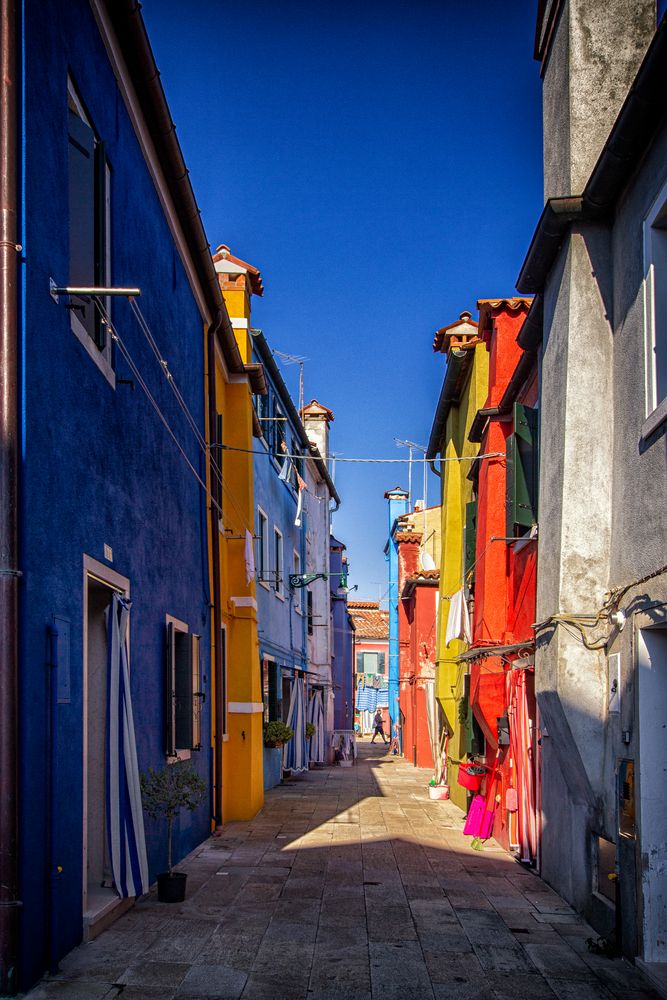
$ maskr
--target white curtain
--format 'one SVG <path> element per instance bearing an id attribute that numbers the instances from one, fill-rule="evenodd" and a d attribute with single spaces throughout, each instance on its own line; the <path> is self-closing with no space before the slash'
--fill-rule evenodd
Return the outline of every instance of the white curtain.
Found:
<path id="1" fill-rule="evenodd" d="M 142 807 L 130 686 L 128 646 L 129 633 L 130 601 L 115 593 L 108 614 L 108 671 L 106 804 L 109 851 L 115 888 L 121 897 L 137 897 L 149 891 L 149 881 Z"/>

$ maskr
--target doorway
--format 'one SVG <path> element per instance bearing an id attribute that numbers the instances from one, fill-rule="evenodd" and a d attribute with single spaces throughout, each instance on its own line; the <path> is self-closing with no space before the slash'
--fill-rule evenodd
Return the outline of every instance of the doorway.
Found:
<path id="1" fill-rule="evenodd" d="M 643 958 L 646 963 L 667 963 L 667 797 L 665 793 L 667 773 L 667 626 L 657 625 L 638 630 L 638 663 L 640 742 L 640 797 L 643 917 Z"/>
<path id="2" fill-rule="evenodd" d="M 85 556 L 84 565 L 83 722 L 83 876 L 82 881 L 84 926 L 89 931 L 99 919 L 121 902 L 113 884 L 106 826 L 107 719 L 108 647 L 108 613 L 114 592 L 129 595 L 129 582 L 106 567 Z"/>

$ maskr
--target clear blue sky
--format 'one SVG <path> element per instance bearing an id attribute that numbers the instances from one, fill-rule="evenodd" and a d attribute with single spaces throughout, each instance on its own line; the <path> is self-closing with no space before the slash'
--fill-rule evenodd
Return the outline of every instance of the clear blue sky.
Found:
<path id="1" fill-rule="evenodd" d="M 542 205 L 539 65 L 532 60 L 536 1 L 384 0 L 311 0 L 263 0 L 241 5 L 223 0 L 197 0 L 186 7 L 175 0 L 144 0 L 143 12 L 211 246 L 226 242 L 235 254 L 261 268 L 265 286 L 264 299 L 253 299 L 253 323 L 264 331 L 272 347 L 305 357 L 305 393 L 333 409 L 332 449 L 344 457 L 407 457 L 393 437 L 427 443 L 444 371 L 444 358 L 432 353 L 433 332 L 485 297 L 510 296 Z M 387 535 L 386 489 L 407 484 L 407 466 L 336 464 L 336 482 L 343 501 L 332 530 L 347 546 L 356 597 L 377 598 L 386 574 L 383 550 Z M 283 372 L 296 400 L 298 369 L 288 366 Z M 437 502 L 438 480 L 429 475 L 429 503 Z M 420 469 L 413 473 L 413 497 L 422 496 Z"/>

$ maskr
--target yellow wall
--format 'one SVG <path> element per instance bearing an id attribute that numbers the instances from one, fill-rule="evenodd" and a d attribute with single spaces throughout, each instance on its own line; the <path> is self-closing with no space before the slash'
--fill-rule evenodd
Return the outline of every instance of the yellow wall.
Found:
<path id="1" fill-rule="evenodd" d="M 458 702 L 463 694 L 465 667 L 454 659 L 468 648 L 463 641 L 454 640 L 445 649 L 445 637 L 450 603 L 449 598 L 463 585 L 465 506 L 472 496 L 472 483 L 467 477 L 471 467 L 471 461 L 451 461 L 442 464 L 442 543 L 436 675 L 436 693 L 445 714 L 450 733 L 449 757 L 460 761 L 464 752 L 461 728 L 458 717 Z M 475 351 L 472 368 L 459 402 L 451 407 L 441 445 L 441 456 L 448 458 L 475 456 L 479 450 L 479 445 L 468 440 L 468 434 L 477 410 L 485 405 L 488 389 L 488 353 L 484 344 L 480 343 L 469 349 Z M 450 767 L 449 777 L 453 802 L 466 809 L 466 792 L 456 782 L 457 767 Z"/>
<path id="2" fill-rule="evenodd" d="M 227 733 L 223 738 L 223 821 L 251 819 L 263 805 L 263 714 L 254 580 L 246 582 L 244 538 L 246 529 L 254 533 L 253 437 L 252 432 L 252 395 L 247 381 L 230 383 L 226 379 L 222 359 L 218 355 L 216 363 L 216 384 L 217 408 L 223 419 L 223 440 L 226 445 L 247 451 L 222 451 L 223 495 L 223 525 L 226 530 L 217 532 L 218 537 L 211 539 L 209 521 L 209 545 L 218 544 L 220 555 L 222 624 L 226 631 L 227 692 Z M 230 317 L 249 318 L 249 304 L 245 292 L 224 291 Z M 245 328 L 236 331 L 243 357 L 249 350 L 249 334 Z M 219 737 L 214 728 L 212 735 L 213 745 Z M 213 623 L 212 643 L 217 642 Z M 240 598 L 242 603 L 235 602 L 232 598 Z"/>

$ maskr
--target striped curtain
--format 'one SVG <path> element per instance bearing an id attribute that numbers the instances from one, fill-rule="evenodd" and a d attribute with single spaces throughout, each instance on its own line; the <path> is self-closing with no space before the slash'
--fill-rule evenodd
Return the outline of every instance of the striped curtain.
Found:
<path id="1" fill-rule="evenodd" d="M 138 897 L 149 891 L 149 882 L 142 807 L 130 687 L 128 647 L 129 631 L 130 601 L 115 593 L 108 615 L 107 734 L 106 761 L 106 808 L 107 834 L 112 873 L 116 890 L 121 897 Z"/>
<path id="2" fill-rule="evenodd" d="M 300 678 L 295 678 L 292 684 L 292 690 L 288 715 L 287 724 L 293 731 L 294 735 L 284 746 L 283 755 L 283 765 L 286 770 L 299 771 L 308 770 L 308 764 L 307 743 L 305 731 L 306 716 L 305 695 L 305 682 Z"/>
<path id="3" fill-rule="evenodd" d="M 324 716 L 322 694 L 319 690 L 315 690 L 310 700 L 308 708 L 308 722 L 312 723 L 315 727 L 315 733 L 309 742 L 309 758 L 311 762 L 321 763 L 325 762 L 325 747 Z"/>

